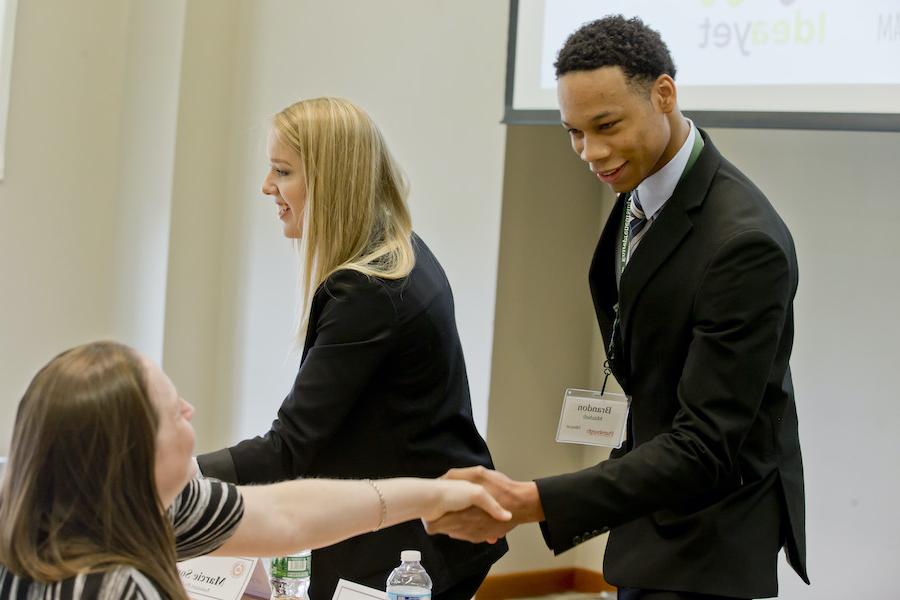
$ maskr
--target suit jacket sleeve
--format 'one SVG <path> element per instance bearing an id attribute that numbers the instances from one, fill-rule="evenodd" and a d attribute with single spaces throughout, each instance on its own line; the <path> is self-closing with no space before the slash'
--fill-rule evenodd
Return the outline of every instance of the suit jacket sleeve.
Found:
<path id="1" fill-rule="evenodd" d="M 396 315 L 391 299 L 380 281 L 350 270 L 342 270 L 332 275 L 317 293 L 313 305 L 310 326 L 315 328 L 312 346 L 308 347 L 292 389 L 283 402 L 270 431 L 265 435 L 244 441 L 230 448 L 198 457 L 201 473 L 241 484 L 271 482 L 303 476 L 321 448 L 344 422 L 356 402 L 365 402 L 364 391 L 376 374 L 380 364 L 391 348 Z"/>
<path id="2" fill-rule="evenodd" d="M 619 458 L 609 460 L 583 470 L 536 481 L 546 518 L 541 527 L 548 546 L 557 554 L 602 531 L 663 508 L 682 506 L 721 486 L 738 480 L 737 454 L 757 416 L 780 341 L 794 287 L 795 273 L 784 249 L 766 233 L 746 230 L 723 242 L 710 261 L 695 298 L 692 317 L 692 338 L 677 391 L 678 408 L 671 430 L 657 436 Z"/>

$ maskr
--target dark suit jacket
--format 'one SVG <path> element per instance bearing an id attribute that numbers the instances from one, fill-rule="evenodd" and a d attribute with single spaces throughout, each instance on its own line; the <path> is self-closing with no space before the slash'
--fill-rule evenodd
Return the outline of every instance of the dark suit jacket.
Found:
<path id="1" fill-rule="evenodd" d="M 704 131 L 705 148 L 643 237 L 621 277 L 618 293 L 615 265 L 620 246 L 624 195 L 618 199 L 599 241 L 588 278 L 601 331 L 609 352 L 609 339 L 617 336 L 613 373 L 632 400 L 627 444 L 608 460 L 582 471 L 536 481 L 547 520 L 541 525 L 548 544 L 557 554 L 612 527 L 604 563 L 604 576 L 618 586 L 691 592 L 739 597 L 765 597 L 777 593 L 776 556 L 783 544 L 794 570 L 807 582 L 805 559 L 804 491 L 796 409 L 789 365 L 793 336 L 793 302 L 798 280 L 796 256 L 791 234 L 762 193 L 716 150 Z M 622 325 L 612 332 L 616 309 Z"/>
<path id="2" fill-rule="evenodd" d="M 440 477 L 448 468 L 475 465 L 493 466 L 488 450 L 473 422 L 466 370 L 455 321 L 452 293 L 444 272 L 428 247 L 415 235 L 416 265 L 408 277 L 397 282 L 373 278 L 345 269 L 330 276 L 314 295 L 301 365 L 293 387 L 280 408 L 271 430 L 264 436 L 246 440 L 230 448 L 198 457 L 202 473 L 241 484 L 271 482 L 299 477 L 376 478 L 403 476 Z M 413 521 L 368 534 L 313 552 L 311 599 L 330 600 L 338 577 L 382 589 L 390 571 L 399 564 L 401 549 L 421 549 L 424 566 L 432 578 L 436 594 L 463 579 L 484 572 L 506 551 L 506 543 L 474 545 L 427 534 L 419 521 Z"/>

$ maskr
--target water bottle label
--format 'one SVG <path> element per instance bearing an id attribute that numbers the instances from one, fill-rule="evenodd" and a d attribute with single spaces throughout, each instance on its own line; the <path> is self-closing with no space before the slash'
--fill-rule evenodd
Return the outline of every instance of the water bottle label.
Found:
<path id="1" fill-rule="evenodd" d="M 388 600 L 431 600 L 431 594 L 426 592 L 421 594 L 412 594 L 406 593 L 388 592 L 387 594 Z"/>
<path id="2" fill-rule="evenodd" d="M 302 578 L 309 577 L 311 572 L 311 558 L 308 554 L 303 556 L 293 556 L 273 558 L 271 562 L 272 577 L 287 578 Z"/>

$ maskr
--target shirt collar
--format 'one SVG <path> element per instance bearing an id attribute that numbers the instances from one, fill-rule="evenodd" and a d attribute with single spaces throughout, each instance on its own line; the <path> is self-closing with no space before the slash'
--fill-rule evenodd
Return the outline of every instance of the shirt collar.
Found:
<path id="1" fill-rule="evenodd" d="M 642 209 L 647 219 L 653 219 L 671 196 L 682 175 L 689 160 L 697 132 L 696 128 L 690 119 L 686 119 L 690 126 L 689 134 L 681 147 L 673 158 L 657 172 L 643 180 L 637 187 L 637 191 Z"/>

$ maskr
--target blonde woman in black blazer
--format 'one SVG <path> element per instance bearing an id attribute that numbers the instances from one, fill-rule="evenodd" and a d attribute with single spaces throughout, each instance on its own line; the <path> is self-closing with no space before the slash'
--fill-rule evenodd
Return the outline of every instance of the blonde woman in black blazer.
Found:
<path id="1" fill-rule="evenodd" d="M 296 103 L 275 116 L 268 145 L 271 168 L 262 190 L 275 200 L 286 238 L 297 238 L 303 270 L 299 337 L 304 347 L 297 377 L 267 434 L 197 458 L 203 474 L 241 484 L 270 482 L 300 477 L 377 478 L 396 476 L 437 477 L 452 467 L 492 464 L 489 452 L 473 421 L 464 358 L 455 322 L 453 297 L 444 271 L 424 242 L 412 232 L 404 182 L 375 124 L 362 110 L 343 99 L 321 98 Z M 311 599 L 330 600 L 338 577 L 382 589 L 402 549 L 419 549 L 434 584 L 434 599 L 470 599 L 494 562 L 507 550 L 504 541 L 476 545 L 426 534 L 420 522 L 410 522 L 368 534 L 313 552 Z"/>

